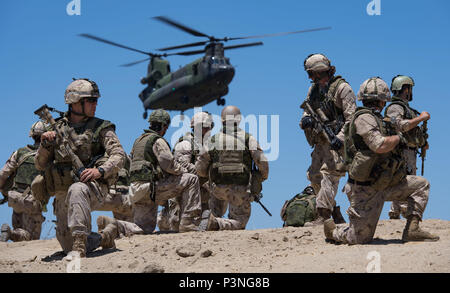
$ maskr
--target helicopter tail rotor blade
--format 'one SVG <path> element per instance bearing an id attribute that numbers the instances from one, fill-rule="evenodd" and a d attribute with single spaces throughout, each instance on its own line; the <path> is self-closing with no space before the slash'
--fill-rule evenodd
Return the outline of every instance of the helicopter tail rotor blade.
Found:
<path id="1" fill-rule="evenodd" d="M 253 43 L 249 43 L 237 45 L 230 46 L 226 46 L 225 45 L 224 50 L 240 48 L 246 47 L 255 46 L 263 45 L 263 42 L 257 42 Z"/>
<path id="2" fill-rule="evenodd" d="M 187 44 L 177 46 L 169 47 L 158 49 L 156 50 L 160 51 L 164 51 L 176 49 L 191 47 L 198 46 L 202 46 L 208 43 L 208 41 L 204 41 L 202 42 L 198 42 Z"/>
<path id="3" fill-rule="evenodd" d="M 210 38 L 210 36 L 195 30 L 184 25 L 179 23 L 172 20 L 167 17 L 163 16 L 159 16 L 155 17 L 152 17 L 157 20 L 165 23 L 172 26 L 184 31 L 192 35 L 199 37 L 205 37 Z"/>
<path id="4" fill-rule="evenodd" d="M 223 39 L 227 41 L 230 40 L 237 40 L 244 39 L 259 38 L 270 37 L 286 35 L 291 34 L 303 33 L 308 32 L 318 31 L 323 30 L 327 30 L 332 28 L 330 27 L 323 27 L 319 28 L 316 28 L 304 30 L 295 31 L 291 32 L 285 32 L 269 34 L 259 35 L 243 37 L 227 38 Z"/>
<path id="5" fill-rule="evenodd" d="M 119 65 L 123 67 L 128 67 L 144 62 L 149 60 L 152 58 L 148 58 L 141 60 L 130 63 Z"/>
<path id="6" fill-rule="evenodd" d="M 154 54 L 136 49 L 126 46 L 110 41 L 93 35 L 87 34 L 79 34 L 79 36 L 87 38 L 101 42 L 118 47 L 126 49 L 140 53 L 151 56 L 155 55 Z"/>

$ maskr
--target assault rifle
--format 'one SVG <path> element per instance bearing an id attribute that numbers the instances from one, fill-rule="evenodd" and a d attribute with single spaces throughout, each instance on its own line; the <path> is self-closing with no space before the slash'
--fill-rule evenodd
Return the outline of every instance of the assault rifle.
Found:
<path id="1" fill-rule="evenodd" d="M 268 210 L 262 203 L 261 201 L 260 201 L 263 196 L 262 192 L 261 194 L 262 188 L 262 180 L 260 171 L 256 168 L 254 161 L 252 164 L 251 178 L 250 181 L 250 190 L 251 194 L 253 197 L 254 201 L 258 203 L 266 212 L 269 216 L 273 216 L 272 215 Z"/>
<path id="2" fill-rule="evenodd" d="M 421 159 L 421 176 L 425 175 L 424 174 L 424 163 L 427 151 L 425 147 L 427 144 L 428 135 L 427 131 L 428 131 L 427 125 L 427 121 L 424 121 L 422 126 L 422 130 L 424 138 L 425 138 L 425 142 L 424 146 L 421 147 L 420 155 Z"/>
<path id="3" fill-rule="evenodd" d="M 316 125 L 316 130 L 320 133 L 324 134 L 323 135 L 327 140 L 330 145 L 333 145 L 333 141 L 336 141 L 337 138 L 333 130 L 328 126 L 329 125 L 324 124 L 330 121 L 323 111 L 319 108 L 314 111 L 308 100 L 305 100 L 300 107 L 306 111 L 315 121 L 317 126 Z"/>

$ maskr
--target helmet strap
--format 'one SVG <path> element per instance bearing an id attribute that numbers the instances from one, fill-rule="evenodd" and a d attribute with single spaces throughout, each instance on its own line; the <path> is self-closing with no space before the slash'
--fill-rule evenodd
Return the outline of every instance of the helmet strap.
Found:
<path id="1" fill-rule="evenodd" d="M 74 115 L 86 117 L 87 115 L 85 113 L 84 108 L 85 104 L 84 99 L 81 101 L 82 111 L 81 113 L 73 110 L 72 105 L 69 105 L 69 112 L 73 113 Z"/>

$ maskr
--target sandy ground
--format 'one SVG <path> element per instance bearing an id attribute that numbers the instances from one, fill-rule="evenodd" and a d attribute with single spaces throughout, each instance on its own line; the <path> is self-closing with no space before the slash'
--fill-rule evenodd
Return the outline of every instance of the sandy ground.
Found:
<path id="1" fill-rule="evenodd" d="M 426 220 L 422 223 L 423 227 L 440 236 L 440 242 L 400 243 L 401 235 L 406 220 L 386 220 L 379 222 L 374 241 L 368 245 L 357 245 L 353 246 L 328 244 L 324 241 L 323 227 L 261 229 L 257 230 L 202 232 L 195 232 L 176 234 L 137 235 L 132 237 L 116 240 L 116 250 L 97 250 L 80 260 L 80 272 L 128 272 L 207 273 L 292 273 L 309 272 L 340 273 L 349 272 L 362 273 L 379 269 L 382 273 L 401 272 L 450 272 L 450 221 L 436 220 Z M 66 272 L 68 266 L 76 269 L 75 263 L 64 259 L 59 245 L 56 239 L 11 243 L 0 243 L 0 272 Z"/>

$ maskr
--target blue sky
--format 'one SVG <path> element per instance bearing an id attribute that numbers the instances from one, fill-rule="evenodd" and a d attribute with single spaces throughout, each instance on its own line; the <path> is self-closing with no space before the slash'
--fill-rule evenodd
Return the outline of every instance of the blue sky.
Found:
<path id="1" fill-rule="evenodd" d="M 270 218 L 257 204 L 253 204 L 252 213 L 247 229 L 252 229 L 281 227 L 280 210 L 284 202 L 303 189 L 308 183 L 306 176 L 311 150 L 298 126 L 299 118 L 302 112 L 299 108 L 310 84 L 302 65 L 305 57 L 312 53 L 321 52 L 328 56 L 356 93 L 363 81 L 372 76 L 379 76 L 389 83 L 396 74 L 412 75 L 415 80 L 413 107 L 428 111 L 432 115 L 429 122 L 430 148 L 425 166 L 425 176 L 431 183 L 430 199 L 424 217 L 450 220 L 449 212 L 450 200 L 446 172 L 450 162 L 448 155 L 448 113 L 450 106 L 447 89 L 450 45 L 450 1 L 393 1 L 381 0 L 381 15 L 369 16 L 365 10 L 370 0 L 336 1 L 329 0 L 315 1 L 143 1 L 81 0 L 81 15 L 68 16 L 65 9 L 70 0 L 49 1 L 4 0 L 0 13 L 0 91 L 1 95 L 0 122 L 3 138 L 0 147 L 0 160 L 3 164 L 14 150 L 31 142 L 27 132 L 36 119 L 33 111 L 44 103 L 65 111 L 63 94 L 72 77 L 87 77 L 98 82 L 102 96 L 98 104 L 97 116 L 114 122 L 117 126 L 117 133 L 126 151 L 130 152 L 133 142 L 148 124 L 142 118 L 143 108 L 138 96 L 143 87 L 139 82 L 146 72 L 146 62 L 126 69 L 118 65 L 145 58 L 140 54 L 77 37 L 81 33 L 91 33 L 138 49 L 156 52 L 156 48 L 194 42 L 202 40 L 155 21 L 151 17 L 161 15 L 168 16 L 197 30 L 218 37 L 255 35 L 330 26 L 332 30 L 262 39 L 264 46 L 227 51 L 226 55 L 236 68 L 236 74 L 230 85 L 227 104 L 237 105 L 244 115 L 279 115 L 279 133 L 279 158 L 270 162 L 270 178 L 264 183 L 263 202 L 274 215 Z M 173 70 L 194 60 L 197 56 L 174 56 L 169 58 Z M 52 237 L 54 233 L 50 221 L 54 218 L 50 204 L 41 237 Z M 347 197 L 341 190 L 347 178 L 342 178 L 336 200 L 344 212 L 348 206 Z M 12 209 L 4 205 L 0 207 L 0 222 L 11 224 Z M 222 108 L 212 103 L 203 109 L 218 115 Z M 180 128 L 170 127 L 168 138 Z M 381 219 L 387 219 L 387 203 Z M 97 215 L 112 213 L 94 212 L 94 221 Z M 191 118 L 193 110 L 184 113 Z"/>

